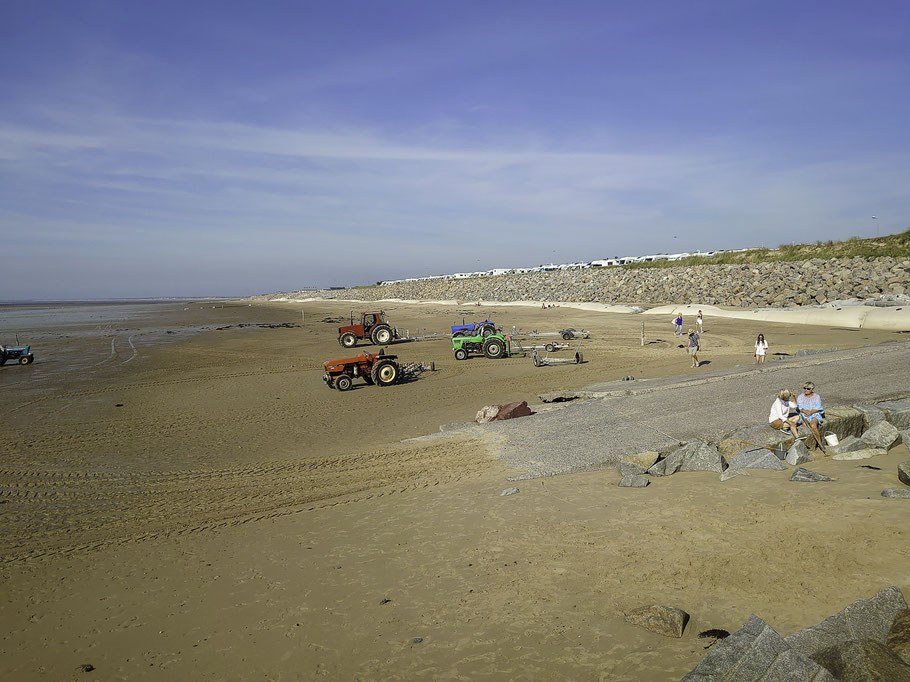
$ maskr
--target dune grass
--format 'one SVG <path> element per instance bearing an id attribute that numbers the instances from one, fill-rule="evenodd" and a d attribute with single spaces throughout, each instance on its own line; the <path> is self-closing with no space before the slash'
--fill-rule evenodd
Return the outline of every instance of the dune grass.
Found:
<path id="1" fill-rule="evenodd" d="M 622 267 L 631 268 L 663 268 L 681 266 L 716 265 L 725 264 L 749 264 L 767 262 L 787 262 L 814 259 L 828 259 L 860 257 L 865 259 L 883 256 L 902 258 L 910 256 L 910 228 L 901 233 L 874 238 L 863 239 L 852 237 L 844 241 L 820 241 L 813 244 L 782 245 L 775 249 L 764 248 L 738 252 L 724 252 L 708 256 L 693 256 L 671 262 L 664 260 L 629 264 Z"/>

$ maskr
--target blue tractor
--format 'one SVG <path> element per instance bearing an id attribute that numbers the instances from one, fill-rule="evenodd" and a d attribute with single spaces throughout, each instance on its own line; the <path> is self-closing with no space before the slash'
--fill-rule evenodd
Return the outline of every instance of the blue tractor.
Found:
<path id="1" fill-rule="evenodd" d="M 22 365 L 26 365 L 31 364 L 34 360 L 34 356 L 30 351 L 30 346 L 6 346 L 0 345 L 0 365 L 4 364 L 9 360 L 13 360 Z"/>
<path id="2" fill-rule="evenodd" d="M 451 325 L 452 338 L 478 336 L 486 337 L 496 333 L 497 329 L 496 325 L 490 320 L 468 324 L 464 324 L 464 319 L 462 325 Z"/>

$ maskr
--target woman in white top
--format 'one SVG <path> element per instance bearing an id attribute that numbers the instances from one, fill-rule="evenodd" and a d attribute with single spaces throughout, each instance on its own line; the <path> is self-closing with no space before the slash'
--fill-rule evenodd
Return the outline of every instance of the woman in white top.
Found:
<path id="1" fill-rule="evenodd" d="M 765 339 L 763 334 L 759 333 L 755 345 L 755 351 L 754 356 L 757 364 L 764 363 L 768 347 L 768 343 Z"/>
<path id="2" fill-rule="evenodd" d="M 699 334 L 703 333 L 703 315 L 701 310 L 699 310 L 696 317 L 696 332 Z"/>
<path id="3" fill-rule="evenodd" d="M 769 416 L 769 423 L 771 427 L 781 430 L 789 429 L 795 439 L 799 437 L 797 429 L 800 417 L 797 405 L 793 398 L 793 394 L 788 389 L 784 389 L 779 392 L 779 396 L 772 404 Z"/>

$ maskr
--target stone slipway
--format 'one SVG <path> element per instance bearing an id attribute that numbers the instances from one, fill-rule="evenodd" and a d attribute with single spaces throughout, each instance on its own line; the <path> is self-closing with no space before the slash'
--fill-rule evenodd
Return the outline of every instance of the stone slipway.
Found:
<path id="1" fill-rule="evenodd" d="M 771 403 L 781 387 L 798 390 L 806 380 L 812 380 L 829 408 L 910 396 L 910 343 L 899 342 L 791 358 L 770 365 L 752 366 L 660 379 L 629 382 L 620 381 L 586 386 L 581 393 L 592 398 L 544 406 L 533 416 L 481 425 L 471 423 L 445 425 L 433 439 L 454 435 L 484 438 L 503 458 L 521 472 L 516 478 L 530 478 L 597 468 L 614 468 L 622 455 L 665 448 L 685 440 L 700 439 L 715 443 L 744 426 L 766 424 Z"/>

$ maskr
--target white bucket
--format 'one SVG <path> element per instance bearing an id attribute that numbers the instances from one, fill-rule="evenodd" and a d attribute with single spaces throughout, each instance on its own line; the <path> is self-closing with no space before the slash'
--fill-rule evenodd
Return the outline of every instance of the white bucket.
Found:
<path id="1" fill-rule="evenodd" d="M 828 434 L 824 437 L 826 442 L 828 446 L 838 446 L 839 442 L 837 435 L 832 433 L 833 434 Z"/>

